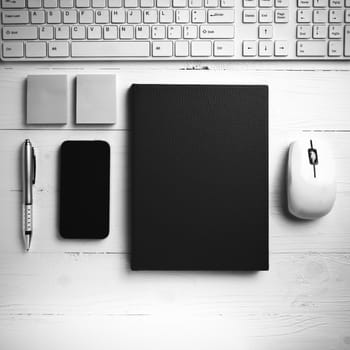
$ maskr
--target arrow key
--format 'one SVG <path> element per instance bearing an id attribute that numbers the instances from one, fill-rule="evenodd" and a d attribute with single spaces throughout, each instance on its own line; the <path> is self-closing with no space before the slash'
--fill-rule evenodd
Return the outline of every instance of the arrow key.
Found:
<path id="1" fill-rule="evenodd" d="M 275 56 L 281 57 L 289 55 L 288 54 L 288 42 L 286 41 L 275 41 L 275 43 L 274 52 Z"/>
<path id="2" fill-rule="evenodd" d="M 271 41 L 260 41 L 259 44 L 259 56 L 265 57 L 272 56 L 273 46 L 273 42 Z"/>
<path id="3" fill-rule="evenodd" d="M 259 28 L 259 38 L 262 39 L 271 39 L 273 35 L 273 29 L 271 25 L 260 25 Z"/>

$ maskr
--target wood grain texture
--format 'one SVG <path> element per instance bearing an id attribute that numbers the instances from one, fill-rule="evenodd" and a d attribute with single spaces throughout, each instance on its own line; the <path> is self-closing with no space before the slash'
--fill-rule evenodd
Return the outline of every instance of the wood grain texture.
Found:
<path id="1" fill-rule="evenodd" d="M 318 349 L 347 349 L 350 325 L 349 310 L 350 297 L 349 292 L 350 255 L 314 254 L 271 254 L 271 271 L 258 273 L 219 273 L 163 272 L 153 273 L 129 271 L 126 254 L 90 254 L 84 253 L 70 254 L 0 254 L 0 264 L 0 334 L 7 349 L 19 349 L 30 343 L 35 349 L 50 345 L 50 349 L 59 349 L 62 343 L 72 349 L 87 343 L 105 349 L 112 349 L 119 345 L 124 349 L 147 348 L 197 348 L 210 349 L 215 345 L 221 349 L 241 348 L 313 349 L 316 344 Z M 26 335 L 19 338 L 16 333 Z"/>
<path id="2" fill-rule="evenodd" d="M 146 71 L 141 64 L 87 64 L 82 67 L 75 63 L 70 64 L 24 65 L 0 64 L 0 349 L 137 349 L 317 349 L 350 349 L 350 132 L 349 65 L 292 64 L 293 71 L 285 70 L 286 65 L 249 64 L 240 62 L 235 65 L 216 64 L 215 70 L 201 70 L 211 64 L 189 63 L 185 66 L 149 65 Z M 125 166 L 128 134 L 126 97 L 128 87 L 133 83 L 185 83 L 268 84 L 270 88 L 269 166 L 270 176 L 270 271 L 258 273 L 164 272 L 133 272 L 129 270 L 125 206 L 128 190 Z M 97 242 L 60 240 L 57 228 L 57 162 L 59 145 L 66 139 L 105 139 L 111 144 L 111 232 L 109 238 Z M 118 106 L 117 125 L 99 128 L 75 126 L 73 118 L 74 97 L 72 93 L 69 124 L 62 127 L 37 126 L 33 128 L 25 125 L 25 78 L 27 74 L 64 73 L 69 75 L 71 92 L 76 73 L 117 73 Z M 337 201 L 331 213 L 318 221 L 306 222 L 293 219 L 285 211 L 285 171 L 287 148 L 297 135 L 312 131 L 325 134 L 333 146 L 337 170 Z M 37 148 L 38 174 L 35 190 L 34 225 L 35 229 L 32 250 L 29 254 L 24 254 L 20 226 L 21 208 L 20 145 L 27 136 Z"/>

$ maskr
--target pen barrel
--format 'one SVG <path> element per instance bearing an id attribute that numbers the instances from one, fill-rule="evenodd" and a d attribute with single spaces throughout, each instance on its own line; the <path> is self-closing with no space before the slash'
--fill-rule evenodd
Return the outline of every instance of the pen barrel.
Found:
<path id="1" fill-rule="evenodd" d="M 24 144 L 23 153 L 23 196 L 24 204 L 32 204 L 32 183 L 33 182 L 32 171 L 33 163 L 32 148 L 31 144 L 27 139 Z"/>
<path id="2" fill-rule="evenodd" d="M 23 211 L 24 215 L 23 220 L 24 232 L 31 232 L 32 230 L 32 205 L 24 205 L 23 207 Z"/>

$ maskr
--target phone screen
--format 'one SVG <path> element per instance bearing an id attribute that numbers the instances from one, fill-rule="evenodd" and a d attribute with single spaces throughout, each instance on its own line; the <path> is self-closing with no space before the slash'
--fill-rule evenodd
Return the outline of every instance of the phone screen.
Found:
<path id="1" fill-rule="evenodd" d="M 109 234 L 109 203 L 110 181 L 110 148 L 108 143 L 104 141 L 66 141 L 61 145 L 60 154 L 60 211 L 59 230 L 62 237 L 67 238 L 89 239 L 104 238 Z"/>

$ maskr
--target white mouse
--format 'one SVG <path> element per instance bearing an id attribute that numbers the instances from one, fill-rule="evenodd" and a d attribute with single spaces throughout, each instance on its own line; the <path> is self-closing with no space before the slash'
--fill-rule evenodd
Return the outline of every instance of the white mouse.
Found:
<path id="1" fill-rule="evenodd" d="M 330 147 L 326 141 L 318 136 L 310 135 L 310 136 L 301 138 L 290 145 L 289 149 L 287 183 L 288 208 L 291 214 L 299 218 L 306 219 L 315 219 L 325 215 L 330 212 L 335 201 L 336 195 L 335 166 L 333 156 Z"/>

